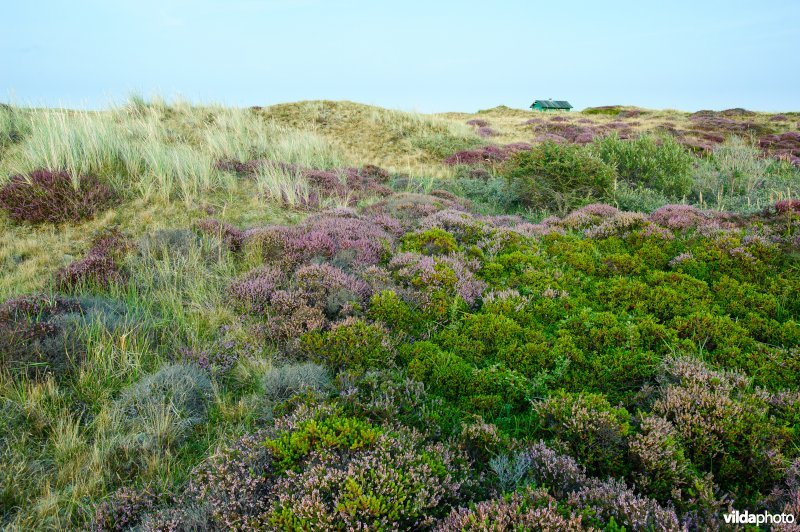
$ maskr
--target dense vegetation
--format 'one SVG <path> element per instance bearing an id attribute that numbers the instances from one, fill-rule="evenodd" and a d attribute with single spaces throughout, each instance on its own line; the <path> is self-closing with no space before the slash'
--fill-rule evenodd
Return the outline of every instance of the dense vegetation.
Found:
<path id="1" fill-rule="evenodd" d="M 439 159 L 443 176 L 435 180 L 353 159 L 321 136 L 306 137 L 293 108 L 217 112 L 156 105 L 135 99 L 124 112 L 134 126 L 124 129 L 120 110 L 91 124 L 109 128 L 106 144 L 86 142 L 84 124 L 58 123 L 72 132 L 73 151 L 16 108 L 4 108 L 0 149 L 8 179 L 0 188 L 5 232 L 45 240 L 54 233 L 68 239 L 73 229 L 86 233 L 86 244 L 35 288 L 11 292 L 0 307 L 0 517 L 11 528 L 88 528 L 107 530 L 263 529 L 604 530 L 703 530 L 723 527 L 722 514 L 732 509 L 800 513 L 800 201 L 795 198 L 800 172 L 790 164 L 735 136 L 699 156 L 671 135 L 644 133 L 625 138 L 614 132 L 581 142 L 550 138 L 487 144 L 502 128 L 481 118 L 458 128 L 443 118 L 370 117 L 390 130 L 394 143 Z M 116 211 L 146 212 L 152 204 L 163 211 L 157 223 L 132 223 Z M 631 110 L 606 108 L 588 116 L 618 116 Z M 170 210 L 177 200 L 190 215 L 187 221 Z M 178 129 L 182 120 L 208 129 Z"/>

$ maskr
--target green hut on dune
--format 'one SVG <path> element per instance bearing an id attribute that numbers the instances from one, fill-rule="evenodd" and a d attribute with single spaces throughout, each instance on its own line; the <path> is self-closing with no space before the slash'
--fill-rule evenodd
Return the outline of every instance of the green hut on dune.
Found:
<path id="1" fill-rule="evenodd" d="M 567 101 L 558 101 L 550 99 L 546 100 L 535 100 L 533 104 L 529 107 L 534 110 L 541 111 L 568 111 L 574 107 Z"/>

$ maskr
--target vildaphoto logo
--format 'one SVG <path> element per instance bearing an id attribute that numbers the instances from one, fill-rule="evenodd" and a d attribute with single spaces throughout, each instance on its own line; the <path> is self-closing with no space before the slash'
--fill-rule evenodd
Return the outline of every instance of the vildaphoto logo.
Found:
<path id="1" fill-rule="evenodd" d="M 759 513 L 751 513 L 747 511 L 741 512 L 736 510 L 732 512 L 724 514 L 724 520 L 726 524 L 754 524 L 758 525 L 769 524 L 790 524 L 795 522 L 795 517 L 792 513 L 772 514 L 767 512 Z"/>

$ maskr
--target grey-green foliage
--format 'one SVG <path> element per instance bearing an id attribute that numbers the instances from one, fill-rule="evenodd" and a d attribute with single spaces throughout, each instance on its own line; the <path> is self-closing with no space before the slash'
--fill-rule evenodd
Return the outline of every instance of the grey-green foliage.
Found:
<path id="1" fill-rule="evenodd" d="M 327 371 L 323 366 L 312 363 L 301 363 L 281 366 L 273 368 L 264 375 L 262 382 L 265 395 L 268 399 L 277 402 L 285 400 L 295 395 L 306 391 L 319 392 L 326 390 L 330 385 L 330 377 Z"/>
<path id="2" fill-rule="evenodd" d="M 474 206 L 478 211 L 488 214 L 504 214 L 511 213 L 521 210 L 517 193 L 506 180 L 500 177 L 489 176 L 485 178 L 462 177 L 443 183 L 443 188 L 466 198 L 473 202 Z"/>
<path id="3" fill-rule="evenodd" d="M 620 183 L 614 192 L 613 197 L 614 204 L 621 210 L 632 212 L 641 212 L 650 213 L 664 205 L 671 203 L 672 200 L 659 191 L 641 186 L 632 187 L 626 183 Z"/>
<path id="4" fill-rule="evenodd" d="M 213 393 L 213 386 L 207 374 L 197 366 L 184 364 L 171 364 L 163 367 L 155 373 L 146 376 L 122 392 L 113 407 L 115 418 L 119 429 L 126 435 L 128 442 L 144 449 L 150 450 L 181 444 L 194 426 L 205 421 L 207 415 L 208 405 Z"/>
<path id="5" fill-rule="evenodd" d="M 519 453 L 510 455 L 501 454 L 494 457 L 489 461 L 489 467 L 495 475 L 498 483 L 502 491 L 511 491 L 515 490 L 527 475 L 531 465 L 529 456 L 524 453 Z"/>

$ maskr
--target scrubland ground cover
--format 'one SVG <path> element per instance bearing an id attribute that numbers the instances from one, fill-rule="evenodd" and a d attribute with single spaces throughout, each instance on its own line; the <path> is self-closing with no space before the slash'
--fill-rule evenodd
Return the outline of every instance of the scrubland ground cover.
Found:
<path id="1" fill-rule="evenodd" d="M 536 115 L 501 107 L 473 115 L 414 115 L 343 102 L 309 102 L 243 110 L 134 99 L 123 107 L 101 112 L 0 108 L 0 404 L 0 521 L 8 529 L 183 530 L 431 529 L 436 530 L 700 530 L 725 528 L 722 514 L 732 509 L 800 514 L 800 217 L 797 114 L 767 115 L 738 110 L 689 114 L 607 106 L 568 115 Z"/>

